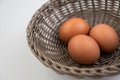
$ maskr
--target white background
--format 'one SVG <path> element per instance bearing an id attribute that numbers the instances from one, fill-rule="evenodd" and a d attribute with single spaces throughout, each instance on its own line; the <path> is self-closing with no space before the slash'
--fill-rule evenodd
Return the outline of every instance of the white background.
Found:
<path id="1" fill-rule="evenodd" d="M 39 62 L 31 52 L 28 46 L 26 38 L 26 30 L 28 23 L 30 20 L 32 16 L 38 8 L 39 8 L 48 0 L 0 0 L 0 80 L 119 80 L 120 76 L 120 75 L 119 75 L 112 77 L 106 77 L 99 79 L 89 79 L 91 78 L 76 79 L 72 77 L 66 75 L 62 75 L 58 74 L 50 69 L 45 67 L 44 65 Z"/>

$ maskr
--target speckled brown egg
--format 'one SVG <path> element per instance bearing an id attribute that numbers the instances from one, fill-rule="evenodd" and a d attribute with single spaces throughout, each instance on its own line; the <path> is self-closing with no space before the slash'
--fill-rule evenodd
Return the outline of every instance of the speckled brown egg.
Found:
<path id="1" fill-rule="evenodd" d="M 86 35 L 76 35 L 78 36 L 73 36 L 75 37 L 71 38 L 68 44 L 68 50 L 71 57 L 74 61 L 79 63 L 82 64 L 91 64 L 98 60 L 100 56 L 100 50 L 98 45 L 95 40 L 90 37 Z"/>
<path id="2" fill-rule="evenodd" d="M 89 24 L 83 19 L 81 18 L 77 18 L 73 17 L 75 18 L 71 18 L 66 21 L 60 26 L 59 33 L 60 38 L 65 42 L 67 42 L 74 36 L 80 34 L 88 34 L 88 33 L 90 29 Z"/>
<path id="3" fill-rule="evenodd" d="M 118 47 L 119 43 L 119 38 L 116 32 L 110 25 L 104 24 L 98 24 L 96 25 L 92 28 L 90 32 L 90 36 L 96 40 L 99 45 L 101 49 L 102 50 L 106 52 L 112 52 L 113 51 Z"/>

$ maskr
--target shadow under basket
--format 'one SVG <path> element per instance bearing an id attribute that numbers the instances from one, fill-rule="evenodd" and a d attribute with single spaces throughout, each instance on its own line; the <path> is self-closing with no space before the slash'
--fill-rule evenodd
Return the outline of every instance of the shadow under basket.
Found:
<path id="1" fill-rule="evenodd" d="M 119 38 L 120 36 L 120 0 L 50 0 L 45 4 L 38 10 L 36 12 L 32 18 L 27 28 L 27 37 L 28 43 L 33 53 L 42 63 L 48 67 L 49 67 L 57 72 L 62 74 L 66 74 L 77 77 L 83 77 L 87 76 L 92 77 L 101 77 L 111 75 L 109 76 L 119 74 L 120 70 L 120 46 L 114 51 L 110 53 L 106 54 L 103 53 L 105 52 L 101 52 L 101 56 L 100 59 L 93 64 L 89 65 L 85 65 L 79 64 L 73 61 L 69 55 L 68 52 L 67 48 L 67 44 L 66 44 L 60 40 L 58 33 L 60 25 L 65 21 L 70 18 L 73 17 L 79 17 L 84 19 L 89 23 L 91 27 L 96 24 L 101 23 L 105 23 L 110 25 L 115 29 L 118 34 Z"/>

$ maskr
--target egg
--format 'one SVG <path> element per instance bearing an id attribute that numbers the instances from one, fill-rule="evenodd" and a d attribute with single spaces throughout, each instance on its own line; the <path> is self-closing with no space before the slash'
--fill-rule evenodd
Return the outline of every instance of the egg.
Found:
<path id="1" fill-rule="evenodd" d="M 62 41 L 63 40 L 64 42 L 68 42 L 73 36 L 80 34 L 88 34 L 88 33 L 90 29 L 89 25 L 84 19 L 80 18 L 73 17 L 75 18 L 71 18 L 64 22 L 60 27 L 59 31 L 59 35 Z"/>
<path id="2" fill-rule="evenodd" d="M 98 45 L 96 41 L 90 37 L 86 35 L 77 35 L 73 37 L 72 37 L 69 42 L 68 45 L 68 51 L 71 57 L 74 61 L 79 63 L 82 64 L 91 64 L 98 60 L 100 56 L 100 50 Z"/>
<path id="3" fill-rule="evenodd" d="M 116 32 L 110 25 L 104 24 L 98 24 L 96 25 L 92 28 L 90 32 L 90 36 L 95 40 L 96 40 L 96 41 L 99 45 L 101 49 L 102 50 L 106 52 L 112 52 L 113 51 L 118 47 L 119 43 L 119 38 Z"/>

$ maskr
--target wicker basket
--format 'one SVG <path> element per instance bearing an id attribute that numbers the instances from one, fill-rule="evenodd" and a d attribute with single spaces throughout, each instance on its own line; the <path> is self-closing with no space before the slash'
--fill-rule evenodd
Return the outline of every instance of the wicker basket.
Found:
<path id="1" fill-rule="evenodd" d="M 67 44 L 66 44 L 60 40 L 58 33 L 59 28 L 62 23 L 68 19 L 72 17 L 80 17 L 85 19 L 86 20 L 87 20 L 91 27 L 96 24 L 99 23 L 105 23 L 111 25 L 115 29 L 119 36 L 120 38 L 120 0 L 50 0 L 45 4 L 38 10 L 37 10 L 29 24 L 27 30 L 27 37 L 28 43 L 35 56 L 45 65 L 48 67 L 49 67 L 57 72 L 62 74 L 66 74 L 78 77 L 83 77 L 87 76 L 92 77 L 100 77 L 109 75 L 118 74 L 120 71 L 120 46 L 114 51 L 108 54 L 104 54 L 104 52 L 101 52 L 101 56 L 99 60 L 93 64 L 89 65 L 82 65 L 74 62 L 68 54 L 67 48 Z"/>

